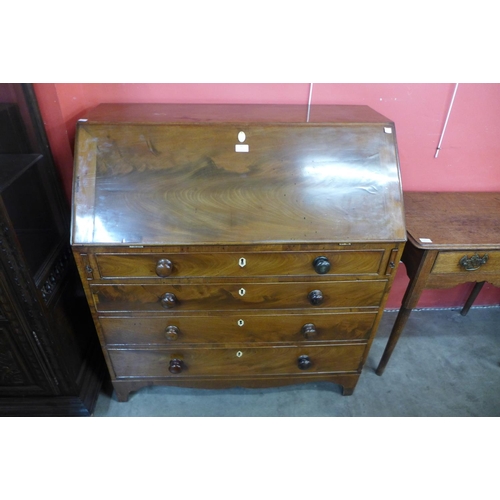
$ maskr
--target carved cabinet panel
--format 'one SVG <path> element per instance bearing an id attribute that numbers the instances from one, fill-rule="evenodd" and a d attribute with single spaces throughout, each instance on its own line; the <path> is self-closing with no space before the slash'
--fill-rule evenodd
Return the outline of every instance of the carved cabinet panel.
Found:
<path id="1" fill-rule="evenodd" d="M 63 416 L 91 414 L 105 373 L 101 352 L 95 338 L 95 330 L 79 279 L 69 243 L 69 207 L 65 203 L 48 147 L 32 88 L 27 84 L 0 84 L 0 97 L 7 102 L 0 104 L 0 416 Z"/>

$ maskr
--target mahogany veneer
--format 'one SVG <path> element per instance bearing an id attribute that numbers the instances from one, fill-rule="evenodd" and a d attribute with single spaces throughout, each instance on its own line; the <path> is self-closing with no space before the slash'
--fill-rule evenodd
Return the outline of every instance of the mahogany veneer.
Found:
<path id="1" fill-rule="evenodd" d="M 125 402 L 130 392 L 147 385 L 166 384 L 194 387 L 258 387 L 326 380 L 342 385 L 344 394 L 352 394 L 372 343 L 405 241 L 404 219 L 394 123 L 365 106 L 312 106 L 308 123 L 302 106 L 230 105 L 105 105 L 101 105 L 78 122 L 73 199 L 72 247 L 118 399 Z"/>

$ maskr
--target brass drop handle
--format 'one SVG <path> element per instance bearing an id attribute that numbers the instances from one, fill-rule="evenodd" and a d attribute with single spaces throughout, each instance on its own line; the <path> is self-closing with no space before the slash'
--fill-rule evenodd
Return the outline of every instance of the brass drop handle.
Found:
<path id="1" fill-rule="evenodd" d="M 177 340 L 178 336 L 180 333 L 180 331 L 178 327 L 173 325 L 170 325 L 166 327 L 165 331 L 165 335 L 166 339 L 171 341 L 176 340 Z"/>
<path id="2" fill-rule="evenodd" d="M 327 257 L 323 256 L 318 256 L 320 257 L 315 258 L 313 262 L 313 266 L 317 274 L 325 274 L 329 272 L 331 267 L 331 265 Z"/>
<path id="3" fill-rule="evenodd" d="M 173 374 L 177 374 L 182 372 L 183 368 L 183 364 L 182 360 L 175 358 L 170 360 L 169 367 L 169 372 Z"/>
<path id="4" fill-rule="evenodd" d="M 481 258 L 477 253 L 468 259 L 467 254 L 460 259 L 459 264 L 467 271 L 474 271 L 478 269 L 488 261 L 488 254 L 486 254 Z"/>
<path id="5" fill-rule="evenodd" d="M 317 332 L 316 328 L 314 324 L 310 323 L 311 324 L 304 324 L 301 330 L 302 335 L 307 339 L 313 338 L 317 336 Z"/>
<path id="6" fill-rule="evenodd" d="M 308 355 L 302 355 L 298 357 L 297 362 L 298 368 L 302 370 L 306 370 L 310 368 L 312 365 L 312 363 Z"/>
<path id="7" fill-rule="evenodd" d="M 320 305 L 323 301 L 323 295 L 321 291 L 319 290 L 313 290 L 308 294 L 308 298 L 311 304 L 315 306 Z"/>
<path id="8" fill-rule="evenodd" d="M 161 303 L 163 307 L 168 309 L 172 308 L 176 306 L 178 302 L 176 297 L 175 294 L 166 292 L 161 298 Z"/>
<path id="9" fill-rule="evenodd" d="M 156 269 L 156 274 L 160 277 L 167 277 L 171 275 L 173 269 L 173 265 L 171 261 L 170 260 L 165 258 L 166 259 L 161 259 L 157 262 Z"/>

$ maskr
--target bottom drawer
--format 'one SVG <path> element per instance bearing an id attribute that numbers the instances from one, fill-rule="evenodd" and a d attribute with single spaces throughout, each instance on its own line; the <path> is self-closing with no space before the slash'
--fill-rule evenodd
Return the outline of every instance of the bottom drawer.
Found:
<path id="1" fill-rule="evenodd" d="M 316 345 L 265 347 L 242 345 L 231 348 L 226 347 L 216 348 L 189 348 L 154 350 L 119 350 L 109 349 L 108 352 L 117 378 L 140 377 L 240 376 L 272 375 L 281 374 L 347 372 L 358 371 L 367 344 L 357 344 L 355 345 L 336 345 L 320 346 Z"/>

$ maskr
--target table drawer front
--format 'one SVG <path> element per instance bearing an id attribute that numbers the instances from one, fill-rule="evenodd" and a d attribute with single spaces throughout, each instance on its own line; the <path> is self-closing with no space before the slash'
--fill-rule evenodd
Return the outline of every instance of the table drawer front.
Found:
<path id="1" fill-rule="evenodd" d="M 181 378 L 193 376 L 239 376 L 288 374 L 292 375 L 312 373 L 346 372 L 359 370 L 366 344 L 327 346 L 256 347 L 244 343 L 231 348 L 188 348 L 153 350 L 107 350 L 117 378 L 128 377 L 176 377 Z M 299 359 L 303 355 L 311 363 L 304 369 L 299 368 Z M 171 373 L 170 366 L 177 367 L 178 373 Z"/>
<path id="2" fill-rule="evenodd" d="M 220 253 L 135 254 L 95 254 L 101 278 L 172 278 L 195 277 L 245 277 L 268 276 L 315 276 L 319 274 L 336 275 L 371 275 L 383 272 L 381 266 L 384 254 L 383 248 L 373 250 L 300 252 Z M 318 257 L 325 257 L 326 260 L 317 261 Z M 315 260 L 318 271 L 314 267 Z"/>
<path id="3" fill-rule="evenodd" d="M 178 285 L 91 285 L 90 289 L 98 312 L 168 312 L 203 310 L 226 311 L 261 309 L 303 308 L 314 309 L 352 307 L 376 307 L 380 304 L 386 284 L 386 280 L 372 280 L 370 281 L 347 281 L 308 283 L 261 283 L 240 285 L 236 284 Z M 310 300 L 318 301 L 320 295 L 323 299 L 314 306 Z"/>
<path id="4" fill-rule="evenodd" d="M 287 342 L 345 340 L 364 340 L 368 338 L 376 317 L 375 311 L 368 313 L 359 313 L 271 315 L 231 314 L 220 316 L 178 316 L 174 318 L 154 317 L 118 318 L 106 317 L 100 319 L 104 337 L 107 344 L 121 344 L 125 345 L 150 344 L 176 345 L 186 343 L 263 342 Z"/>
<path id="5" fill-rule="evenodd" d="M 471 274 L 478 273 L 498 273 L 500 270 L 500 251 L 490 251 L 486 250 L 473 251 L 449 252 L 444 251 L 439 253 L 432 269 L 432 274 L 461 273 Z"/>

